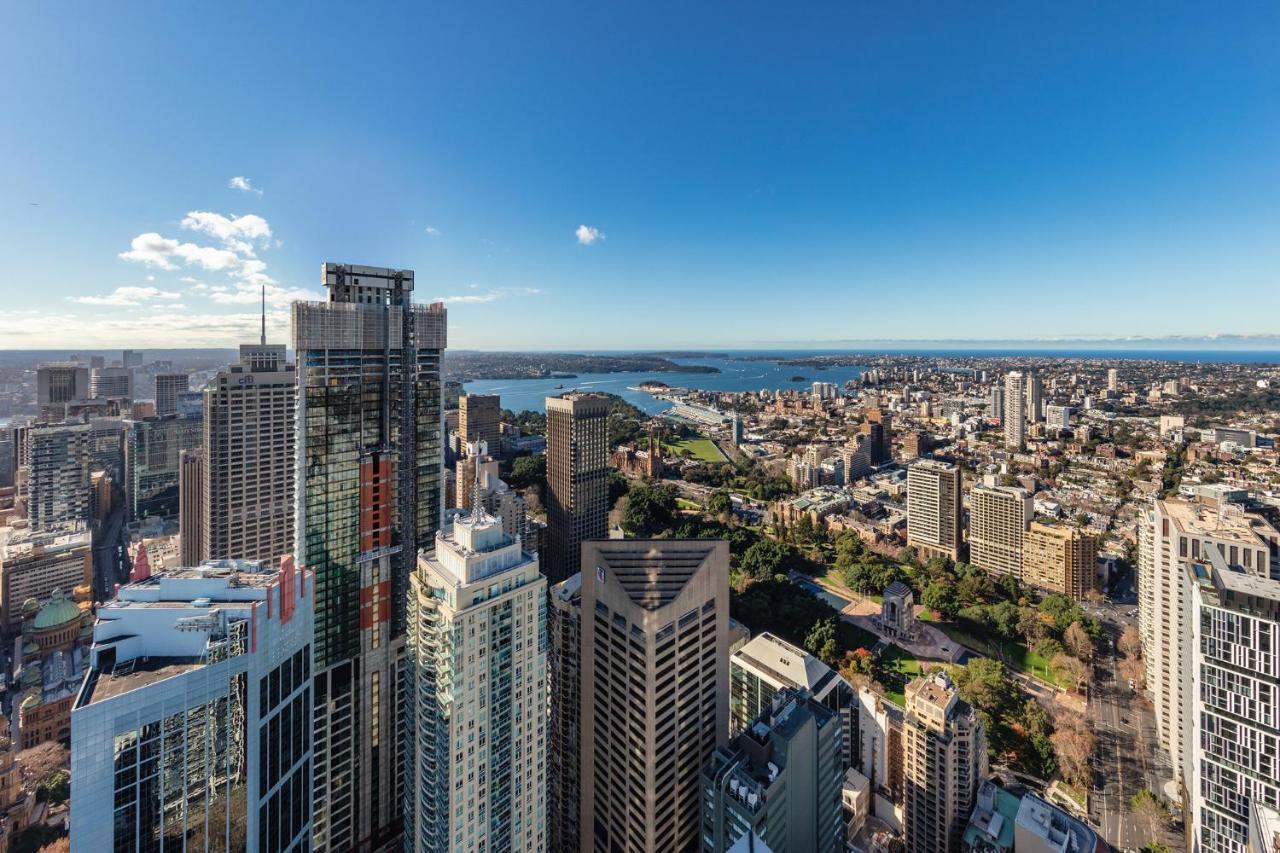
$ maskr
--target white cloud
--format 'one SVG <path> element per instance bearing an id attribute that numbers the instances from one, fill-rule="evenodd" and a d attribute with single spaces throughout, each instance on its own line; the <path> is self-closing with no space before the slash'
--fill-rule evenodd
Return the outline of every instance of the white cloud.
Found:
<path id="1" fill-rule="evenodd" d="M 130 251 L 119 253 L 120 258 L 129 261 L 142 263 L 148 266 L 171 270 L 177 267 L 167 259 L 177 250 L 178 241 L 166 238 L 154 232 L 147 232 L 132 239 Z"/>
<path id="2" fill-rule="evenodd" d="M 436 238 L 441 237 L 441 231 L 437 228 L 433 226 L 428 226 L 425 228 L 425 232 L 429 237 Z"/>
<path id="3" fill-rule="evenodd" d="M 242 176 L 235 176 L 228 182 L 228 187 L 234 189 L 244 192 L 250 192 L 255 193 L 260 196 L 263 194 L 263 190 L 253 186 L 249 178 Z"/>
<path id="4" fill-rule="evenodd" d="M 213 303 L 226 305 L 247 304 L 259 304 L 262 300 L 264 286 L 267 305 L 275 307 L 286 307 L 295 300 L 319 300 L 323 297 L 318 293 L 301 288 L 287 288 L 274 283 L 252 283 L 248 281 L 236 283 L 232 287 L 216 286 L 209 289 L 208 296 Z"/>
<path id="5" fill-rule="evenodd" d="M 164 291 L 154 287 L 121 286 L 116 288 L 111 294 L 101 296 L 68 297 L 69 301 L 82 304 L 95 305 L 134 306 L 140 305 L 152 300 L 178 300 L 182 295 L 175 292 Z"/>
<path id="6" fill-rule="evenodd" d="M 575 233 L 578 243 L 582 245 L 589 246 L 598 242 L 602 242 L 606 239 L 605 234 L 595 227 L 582 224 L 576 229 Z"/>
<path id="7" fill-rule="evenodd" d="M 269 245 L 272 234 L 268 221 L 254 214 L 228 217 L 217 213 L 205 211 L 190 211 L 181 223 L 181 228 L 207 234 L 220 240 L 226 248 L 248 256 L 254 256 L 254 243 L 260 243 L 264 248 Z"/>
<path id="8" fill-rule="evenodd" d="M 219 271 L 226 270 L 233 270 L 241 264 L 241 259 L 233 250 L 198 246 L 191 243 L 183 243 L 175 248 L 173 254 L 183 259 L 187 265 L 198 265 L 207 270 Z"/>
<path id="9" fill-rule="evenodd" d="M 478 304 L 489 303 L 505 299 L 512 296 L 534 296 L 543 295 L 544 291 L 538 288 L 516 287 L 502 287 L 476 294 L 454 295 L 436 297 L 430 301 L 448 304 Z M 480 285 L 474 284 L 469 284 L 468 289 L 477 289 Z"/>
<path id="10" fill-rule="evenodd" d="M 72 313 L 9 311 L 0 310 L 0 338 L 20 348 L 91 348 L 112 349 L 140 344 L 156 348 L 231 347 L 241 342 L 258 340 L 260 316 L 256 308 L 243 313 L 221 314 L 173 311 L 178 305 L 166 304 L 162 318 L 147 310 L 102 317 L 103 312 L 90 312 L 84 316 Z M 290 333 L 290 319 L 288 310 L 267 310 L 268 340 L 287 341 Z"/>
<path id="11" fill-rule="evenodd" d="M 198 280 L 192 277 L 188 276 L 183 276 L 178 280 L 184 283 L 195 285 L 202 284 Z"/>

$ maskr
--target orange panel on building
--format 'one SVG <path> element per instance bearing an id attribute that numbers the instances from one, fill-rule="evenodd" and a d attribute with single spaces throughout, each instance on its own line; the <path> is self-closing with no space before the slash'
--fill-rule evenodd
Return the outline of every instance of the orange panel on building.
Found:
<path id="1" fill-rule="evenodd" d="M 393 466 L 391 458 L 377 458 L 360 464 L 360 550 L 365 553 L 390 545 L 393 516 Z"/>

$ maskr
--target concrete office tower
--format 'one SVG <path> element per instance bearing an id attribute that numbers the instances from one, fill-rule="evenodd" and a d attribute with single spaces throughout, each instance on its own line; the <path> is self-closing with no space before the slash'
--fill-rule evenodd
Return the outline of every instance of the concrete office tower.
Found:
<path id="1" fill-rule="evenodd" d="M 907 486 L 907 524 L 908 544 L 916 549 L 923 561 L 938 555 L 954 560 L 959 560 L 962 546 L 962 517 L 961 472 L 956 465 L 932 460 L 923 460 L 911 464 L 908 469 Z"/>
<path id="2" fill-rule="evenodd" d="M 459 397 L 459 409 L 458 432 L 464 442 L 484 441 L 490 454 L 498 454 L 500 450 L 500 428 L 501 420 L 500 397 L 496 395 L 464 395 Z"/>
<path id="3" fill-rule="evenodd" d="M 1139 604 L 1139 624 L 1146 670 L 1146 688 L 1155 710 L 1159 767 L 1179 786 L 1183 785 L 1184 704 L 1192 698 L 1185 691 L 1183 639 L 1190 635 L 1193 627 L 1185 624 L 1185 563 L 1205 559 L 1209 552 L 1217 549 L 1229 565 L 1240 565 L 1247 574 L 1273 578 L 1277 530 L 1261 516 L 1245 510 L 1242 505 L 1229 503 L 1211 504 L 1205 495 L 1193 500 L 1157 500 L 1138 522 L 1139 544 L 1138 590 Z"/>
<path id="4" fill-rule="evenodd" d="M 37 404 L 43 420 L 62 420 L 66 412 L 66 404 L 88 398 L 90 394 L 88 369 L 76 362 L 51 362 L 37 365 Z"/>
<path id="5" fill-rule="evenodd" d="M 222 561 L 173 570 L 120 588 L 118 599 L 98 606 L 88 673 L 71 715 L 71 774 L 76 781 L 72 794 L 71 839 L 72 851 L 130 850 L 227 851 L 305 849 L 311 830 L 312 707 L 311 662 L 313 575 L 285 558 L 277 569 L 249 561 Z"/>
<path id="6" fill-rule="evenodd" d="M 1004 431 L 1005 446 L 1011 450 L 1020 450 L 1024 448 L 1026 435 L 1026 414 L 1024 378 L 1022 373 L 1014 371 L 1005 376 L 1004 395 L 1004 406 L 1002 414 L 1002 420 Z"/>
<path id="7" fill-rule="evenodd" d="M 1118 391 L 1118 372 L 1116 368 L 1109 368 L 1107 371 L 1107 389 L 1112 392 Z"/>
<path id="8" fill-rule="evenodd" d="M 969 525 L 969 562 L 993 575 L 1010 575 L 1021 578 L 1023 569 L 1022 560 L 1025 530 L 1033 514 L 1033 499 L 1024 488 L 996 486 L 993 481 L 977 484 L 970 492 Z"/>
<path id="9" fill-rule="evenodd" d="M 730 850 L 739 839 L 754 831 L 773 851 L 809 851 L 831 853 L 844 850 L 842 815 L 842 734 L 839 716 L 804 692 L 788 689 L 778 693 L 760 715 L 729 744 L 716 750 L 704 775 L 702 850 L 720 853 Z"/>
<path id="10" fill-rule="evenodd" d="M 55 590 L 62 590 L 69 594 L 78 587 L 91 584 L 93 572 L 91 531 L 78 522 L 55 525 L 41 531 L 33 531 L 26 527 L 0 527 L 0 635 L 14 636 L 20 633 L 24 615 L 23 606 L 29 598 L 44 604 Z"/>
<path id="11" fill-rule="evenodd" d="M 1063 594 L 1080 601 L 1090 592 L 1096 590 L 1098 538 L 1075 527 L 1032 522 L 1025 536 L 1023 554 L 1022 579 L 1026 584 L 1048 592 Z"/>
<path id="12" fill-rule="evenodd" d="M 155 394 L 156 416 L 163 416 L 177 413 L 179 395 L 190 390 L 190 377 L 186 374 L 158 374 L 155 379 Z"/>
<path id="13" fill-rule="evenodd" d="M 203 452 L 198 449 L 181 451 L 179 463 L 179 530 L 180 560 L 182 565 L 197 565 L 201 560 L 204 516 L 206 512 L 204 491 L 205 469 Z M 230 493 L 220 491 L 219 498 L 230 499 Z"/>
<path id="14" fill-rule="evenodd" d="M 293 304 L 293 328 L 298 369 L 296 553 L 316 573 L 315 684 L 315 850 L 379 849 L 399 843 L 404 797 L 401 740 L 405 607 L 418 550 L 432 548 L 441 516 L 442 424 L 440 363 L 446 340 L 446 313 L 442 305 L 412 305 L 413 272 L 325 263 L 321 273 L 330 300 Z"/>
<path id="15" fill-rule="evenodd" d="M 90 377 L 91 396 L 95 398 L 116 399 L 133 399 L 133 371 L 128 367 L 104 367 L 92 369 Z"/>
<path id="16" fill-rule="evenodd" d="M 122 366 L 127 369 L 143 366 L 144 352 L 125 349 L 122 353 Z"/>
<path id="17" fill-rule="evenodd" d="M 905 803 L 904 826 L 907 853 L 959 853 L 963 834 L 974 805 L 978 788 L 987 771 L 987 756 L 984 732 L 976 710 L 959 698 L 958 691 L 946 673 L 941 672 L 914 680 L 906 687 L 906 711 L 903 730 Z"/>
<path id="18" fill-rule="evenodd" d="M 1187 691 L 1186 790 L 1189 799 L 1187 837 L 1195 840 L 1193 849 L 1207 853 L 1243 853 L 1248 842 L 1251 807 L 1274 806 L 1280 801 L 1280 761 L 1276 748 L 1280 735 L 1275 698 L 1280 695 L 1280 581 L 1245 574 L 1240 566 L 1229 566 L 1217 549 L 1209 549 L 1201 560 L 1187 565 L 1184 581 L 1188 611 L 1185 621 L 1190 630 L 1184 644 L 1189 660 L 1190 685 Z"/>
<path id="19" fill-rule="evenodd" d="M 1003 418 L 1004 410 L 1004 388 L 998 384 L 992 384 L 988 405 L 988 416 Z"/>
<path id="20" fill-rule="evenodd" d="M 856 726 L 856 700 L 852 687 L 837 673 L 811 654 L 768 632 L 762 632 L 748 641 L 731 655 L 729 662 L 730 680 L 730 738 L 735 737 L 745 731 L 749 724 L 767 710 L 780 690 L 801 690 L 841 717 L 841 728 L 845 731 L 842 758 L 843 767 L 851 766 L 853 762 L 853 736 Z"/>
<path id="21" fill-rule="evenodd" d="M 1026 387 L 1025 394 L 1026 418 L 1027 423 L 1037 423 L 1043 420 L 1043 380 L 1035 371 L 1029 371 L 1025 376 Z"/>
<path id="22" fill-rule="evenodd" d="M 701 773 L 728 735 L 728 544 L 725 540 L 595 540 L 582 545 L 582 611 L 580 849 L 588 851 L 683 851 L 697 848 L 700 839 Z"/>
<path id="23" fill-rule="evenodd" d="M 607 429 L 609 398 L 604 395 L 572 392 L 561 397 L 548 397 L 546 401 L 547 423 L 547 514 L 549 533 L 548 552 L 543 570 L 551 584 L 558 583 L 579 570 L 582 541 L 606 538 L 608 505 L 607 468 Z"/>
<path id="24" fill-rule="evenodd" d="M 545 578 L 539 573 L 537 557 L 523 550 L 520 540 L 506 536 L 501 521 L 475 505 L 470 515 L 458 517 L 435 537 L 434 557 L 422 556 L 410 581 L 406 666 L 406 723 L 405 836 L 403 850 L 424 853 L 455 850 L 540 851 L 547 849 L 546 750 L 547 675 Z"/>
<path id="25" fill-rule="evenodd" d="M 577 846 L 580 835 L 580 791 L 581 733 L 580 706 L 582 667 L 581 626 L 581 572 L 552 587 L 550 592 L 547 629 L 550 707 L 547 755 L 548 851 L 570 850 Z"/>
<path id="26" fill-rule="evenodd" d="M 92 427 L 88 424 L 68 424 L 33 426 L 27 433 L 28 473 L 27 496 L 28 520 L 32 529 L 38 531 L 66 522 L 87 523 L 91 517 L 91 467 Z"/>
<path id="27" fill-rule="evenodd" d="M 293 551 L 295 540 L 296 449 L 297 431 L 296 411 L 297 391 L 295 368 L 286 361 L 285 344 L 241 344 L 238 362 L 219 372 L 204 393 L 203 441 L 205 454 L 201 554 L 204 559 L 235 558 L 270 560 Z"/>
<path id="28" fill-rule="evenodd" d="M 163 418 L 153 417 L 125 420 L 126 436 L 124 454 L 126 498 L 130 520 L 140 520 L 148 516 L 176 520 L 179 510 L 179 464 L 182 451 L 201 448 L 203 425 L 202 418 L 171 415 Z"/>
<path id="29" fill-rule="evenodd" d="M 872 464 L 879 465 L 892 460 L 892 413 L 886 409 L 878 407 L 867 409 L 866 420 L 860 428 L 861 434 L 866 435 L 871 442 L 869 448 Z"/>

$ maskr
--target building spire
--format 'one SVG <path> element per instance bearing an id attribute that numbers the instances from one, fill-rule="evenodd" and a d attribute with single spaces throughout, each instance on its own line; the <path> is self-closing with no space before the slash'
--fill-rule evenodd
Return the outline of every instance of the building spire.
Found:
<path id="1" fill-rule="evenodd" d="M 473 483 L 471 516 L 473 523 L 479 523 L 484 513 L 484 509 L 481 494 L 481 469 L 480 465 L 481 459 L 480 444 L 478 440 L 473 446 L 474 450 L 472 457 L 474 468 L 474 479 Z"/>
<path id="2" fill-rule="evenodd" d="M 265 282 L 262 286 L 261 332 L 260 335 L 260 343 L 263 347 L 266 345 L 265 311 Z"/>

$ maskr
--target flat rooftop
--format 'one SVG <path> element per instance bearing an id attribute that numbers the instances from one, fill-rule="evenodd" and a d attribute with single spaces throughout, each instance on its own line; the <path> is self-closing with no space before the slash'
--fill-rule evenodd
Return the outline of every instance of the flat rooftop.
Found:
<path id="1" fill-rule="evenodd" d="M 199 659 L 184 659 L 165 658 L 159 659 L 135 660 L 121 665 L 112 673 L 91 672 L 77 706 L 82 707 L 112 698 L 197 669 L 204 665 Z"/>

